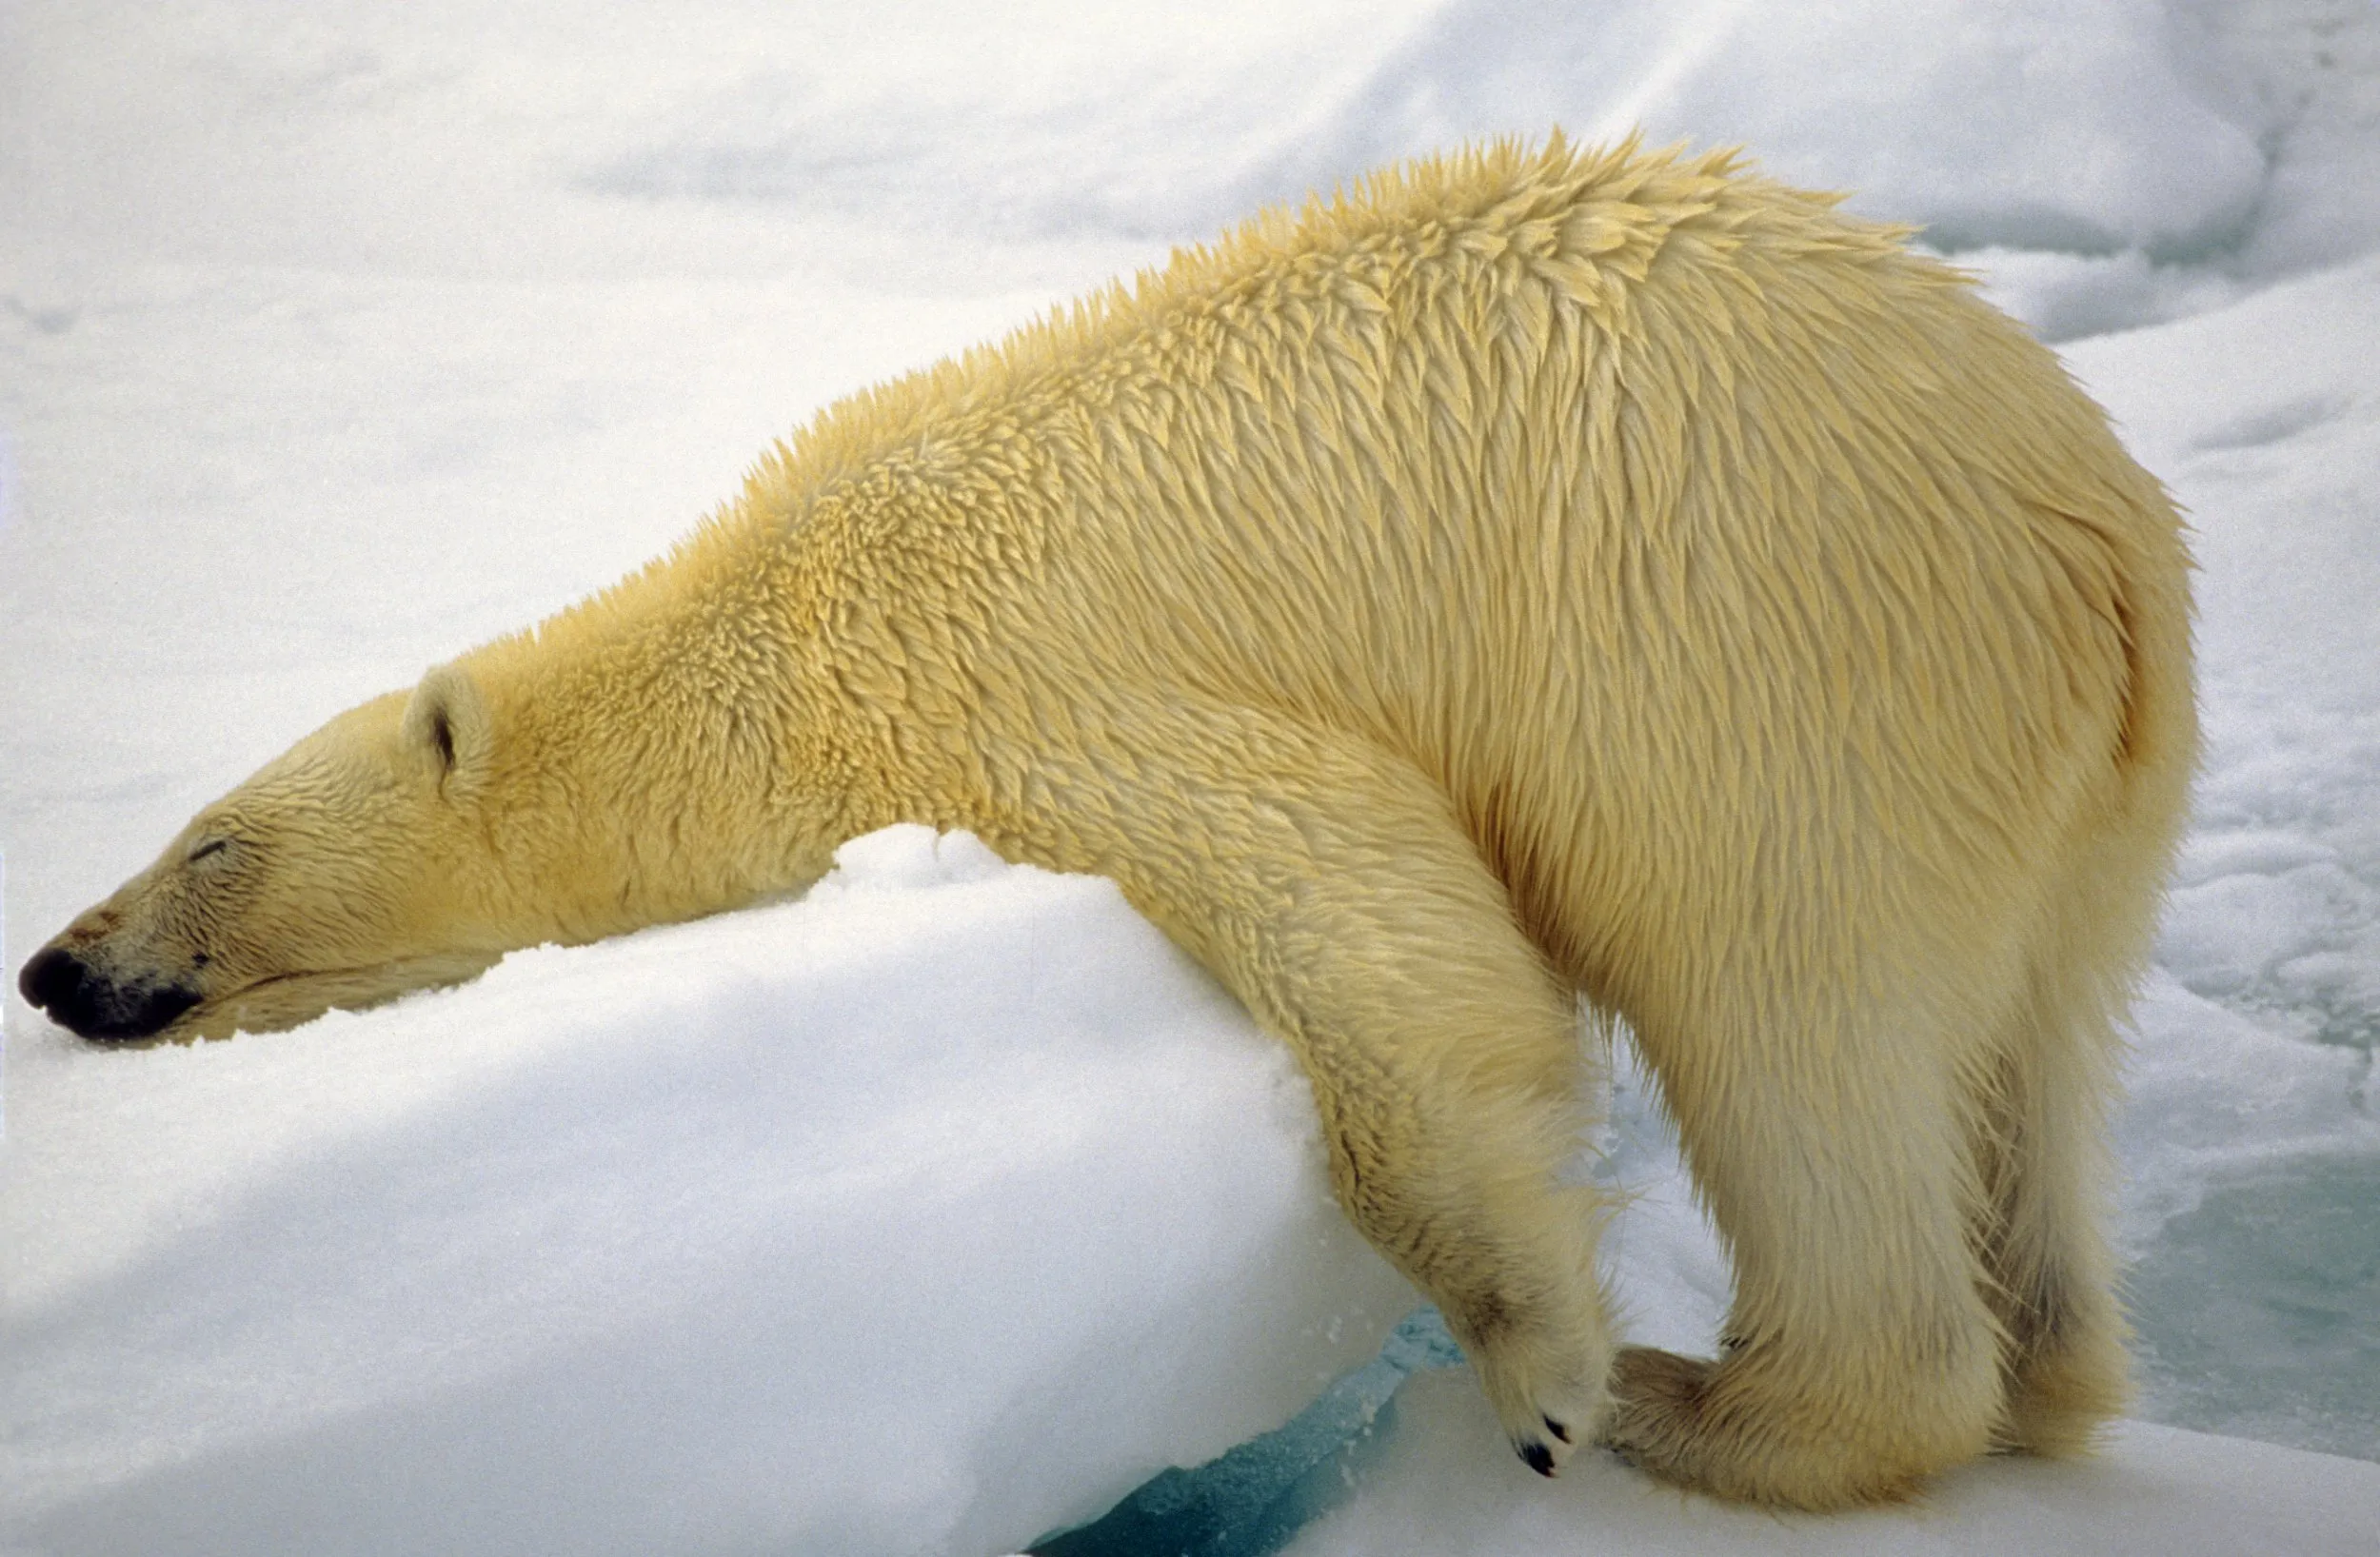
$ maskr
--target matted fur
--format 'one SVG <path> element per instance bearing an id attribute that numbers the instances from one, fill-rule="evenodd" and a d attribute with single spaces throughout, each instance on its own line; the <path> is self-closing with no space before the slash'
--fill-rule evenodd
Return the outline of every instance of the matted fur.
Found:
<path id="1" fill-rule="evenodd" d="M 2123 1399 L 2124 1360 L 2099 1206 L 2116 1019 L 2143 957 L 2194 753 L 2185 554 L 2175 512 L 2047 351 L 1886 229 L 1709 155 L 1572 150 L 1559 140 L 1427 161 L 1241 231 L 1009 339 L 829 409 L 673 554 L 608 592 L 340 719 L 196 818 L 162 860 L 58 939 L 112 989 L 187 988 L 202 998 L 169 1037 L 281 1019 L 466 972 L 511 945 L 596 937 L 805 886 L 845 838 L 898 820 L 973 830 L 1011 858 L 1107 875 L 1296 1050 L 1313 1081 L 1339 1195 L 1357 1225 L 1446 1311 L 1517 1448 L 1542 1469 L 1598 1435 L 1661 1476 L 1730 1496 L 1815 1508 L 1888 1497 L 1990 1446 L 2071 1450 Z M 1578 994 L 1636 1032 L 1737 1271 L 1728 1350 L 1715 1362 L 1614 1349 L 1593 1259 L 1601 1204 L 1557 1174 L 1600 1099 L 1602 1055 L 1579 1042 Z"/>

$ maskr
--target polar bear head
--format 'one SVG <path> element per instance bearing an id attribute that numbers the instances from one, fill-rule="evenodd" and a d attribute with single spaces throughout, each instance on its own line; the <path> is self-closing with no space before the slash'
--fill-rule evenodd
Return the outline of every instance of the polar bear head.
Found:
<path id="1" fill-rule="evenodd" d="M 115 1041 L 202 1036 L 293 1025 L 334 1007 L 353 1008 L 475 976 L 509 948 L 545 937 L 552 926 L 524 922 L 488 828 L 492 732 L 488 712 L 467 673 L 449 665 L 432 670 L 413 692 L 386 695 L 337 717 L 195 817 L 154 863 L 77 919 L 27 962 L 18 983 L 26 999 L 83 1036 Z"/>

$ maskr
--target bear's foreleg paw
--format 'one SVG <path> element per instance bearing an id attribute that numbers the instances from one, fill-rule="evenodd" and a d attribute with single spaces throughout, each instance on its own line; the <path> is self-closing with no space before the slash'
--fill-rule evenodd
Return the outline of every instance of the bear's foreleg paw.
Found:
<path id="1" fill-rule="evenodd" d="M 1565 1339 L 1544 1334 L 1519 1335 L 1507 1332 L 1465 1339 L 1465 1350 L 1517 1456 L 1534 1471 L 1552 1478 L 1579 1444 L 1592 1439 L 1610 1405 L 1602 1381 L 1604 1350 L 1576 1335 Z"/>

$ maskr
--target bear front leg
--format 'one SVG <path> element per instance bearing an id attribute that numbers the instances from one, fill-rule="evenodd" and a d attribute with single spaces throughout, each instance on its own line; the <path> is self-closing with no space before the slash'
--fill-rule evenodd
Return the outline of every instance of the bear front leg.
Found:
<path id="1" fill-rule="evenodd" d="M 1590 1191 L 1558 1178 L 1589 1120 L 1580 1101 L 1588 1065 L 1574 997 L 1518 926 L 1510 897 L 1465 834 L 1446 795 L 1404 761 L 1361 742 L 1231 709 L 1067 773 L 1043 759 L 1034 777 L 1051 804 L 1012 837 L 1012 846 L 1118 878 L 1137 906 L 1214 972 L 1298 1055 L 1314 1087 L 1337 1197 L 1359 1232 L 1438 1305 L 1473 1364 L 1517 1452 L 1543 1474 L 1601 1430 L 1611 1350 L 1593 1247 L 1605 1210 Z"/>
<path id="2" fill-rule="evenodd" d="M 1515 1027 L 1425 1036 L 1400 1054 L 1366 1053 L 1326 1003 L 1274 1022 L 1297 1046 L 1315 1085 L 1337 1197 L 1358 1229 L 1437 1304 L 1475 1370 L 1517 1454 L 1535 1470 L 1550 1476 L 1578 1445 L 1596 1441 L 1609 1408 L 1606 1375 L 1612 1350 L 1595 1267 L 1594 1241 L 1605 1211 L 1589 1191 L 1558 1183 L 1557 1169 L 1577 1130 L 1577 1112 L 1564 1099 L 1529 1095 L 1488 1075 L 1462 1076 L 1468 1059 L 1491 1074 L 1506 1062 L 1493 1052 Z M 1466 1015 L 1493 1023 L 1515 1020 L 1473 991 Z M 1431 998 L 1417 966 L 1395 981 L 1418 998 Z M 1438 1041 L 1469 1049 L 1469 1055 L 1419 1054 Z M 1359 955 L 1380 967 L 1378 945 Z M 1359 1030 L 1381 1035 L 1387 1025 L 1374 1022 Z"/>

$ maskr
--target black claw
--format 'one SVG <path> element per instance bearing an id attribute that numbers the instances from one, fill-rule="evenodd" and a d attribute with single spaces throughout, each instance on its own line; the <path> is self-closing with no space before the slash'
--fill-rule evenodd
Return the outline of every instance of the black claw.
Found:
<path id="1" fill-rule="evenodd" d="M 1525 1444 L 1517 1446 L 1520 1458 L 1534 1470 L 1542 1476 L 1552 1478 L 1556 1473 L 1556 1467 L 1552 1451 L 1543 1443 L 1533 1440 Z"/>
<path id="2" fill-rule="evenodd" d="M 1573 1441 L 1567 1426 L 1548 1416 L 1541 1416 L 1544 1424 L 1562 1443 L 1569 1444 Z"/>

